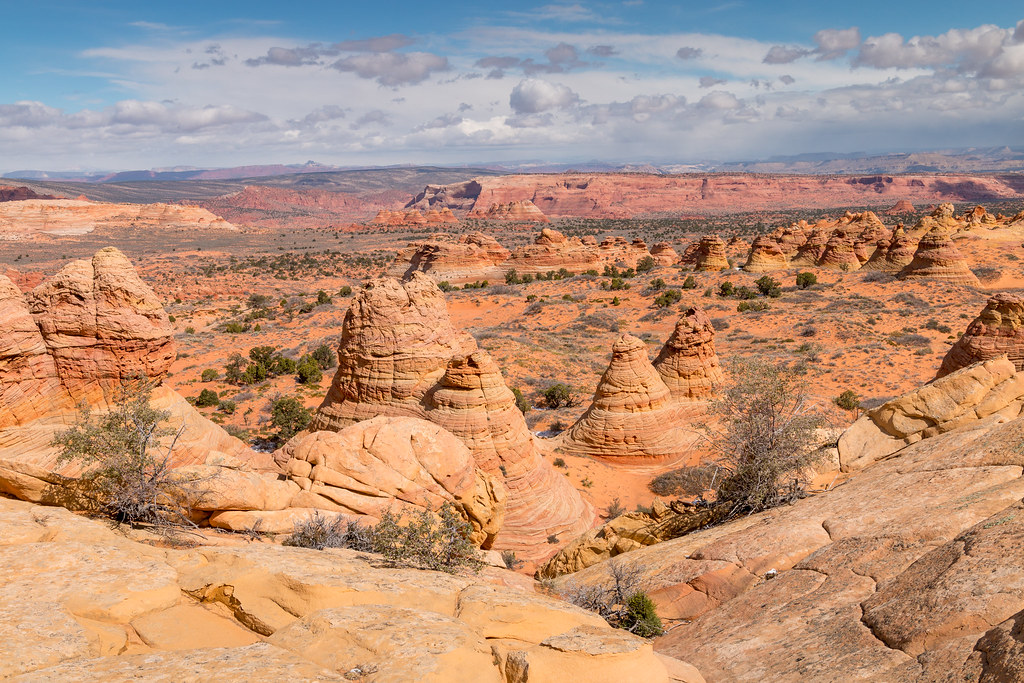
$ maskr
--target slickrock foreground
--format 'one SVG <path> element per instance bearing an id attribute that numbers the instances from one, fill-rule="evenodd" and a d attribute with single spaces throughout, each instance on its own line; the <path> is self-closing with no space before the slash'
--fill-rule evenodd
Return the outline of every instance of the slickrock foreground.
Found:
<path id="1" fill-rule="evenodd" d="M 565 433 L 561 445 L 566 452 L 618 458 L 667 458 L 683 454 L 691 448 L 695 437 L 683 431 L 685 419 L 680 407 L 673 399 L 672 393 L 650 361 L 643 341 L 630 335 L 623 335 L 613 344 L 611 360 L 596 389 L 592 403 L 581 417 Z"/>
<path id="2" fill-rule="evenodd" d="M 430 278 L 416 271 L 405 283 L 388 278 L 373 280 L 358 295 L 346 315 L 339 351 L 339 366 L 328 393 L 310 425 L 310 431 L 337 430 L 378 415 L 418 417 L 436 423 L 458 436 L 469 449 L 480 469 L 503 482 L 508 491 L 505 522 L 493 545 L 495 549 L 513 549 L 523 558 L 541 557 L 554 551 L 544 540 L 551 534 L 573 537 L 590 527 L 595 513 L 566 480 L 542 459 L 499 369 L 485 352 L 480 351 L 472 337 L 454 328 L 447 311 L 444 296 Z"/>
<path id="3" fill-rule="evenodd" d="M 669 682 L 668 668 L 686 671 L 688 682 L 703 681 L 691 666 L 653 653 L 651 642 L 611 628 L 597 615 L 533 592 L 508 572 L 487 568 L 479 575 L 464 576 L 386 566 L 378 556 L 346 550 L 315 550 L 227 540 L 186 550 L 166 549 L 136 542 L 100 523 L 64 511 L 0 498 L 0 568 L 0 677 L 31 681 L 210 680 L 239 682 L 256 680 L 381 681 L 554 681 L 577 677 L 610 683 L 636 677 L 646 681 Z"/>
<path id="4" fill-rule="evenodd" d="M 1018 446 L 1024 439 L 1024 422 L 993 415 L 905 447 L 894 456 L 868 466 L 838 487 L 795 503 L 626 553 L 612 561 L 633 563 L 650 582 L 651 594 L 662 617 L 688 620 L 655 641 L 655 650 L 692 662 L 709 680 L 880 680 L 900 682 L 946 680 L 1019 680 L 1022 671 L 1020 622 L 1024 617 L 1024 553 L 1019 541 L 1024 533 L 1024 456 Z M 556 585 L 609 581 L 609 561 L 556 580 Z"/>
<path id="5" fill-rule="evenodd" d="M 1024 367 L 1024 296 L 1010 293 L 1001 293 L 990 298 L 985 308 L 968 326 L 965 332 L 946 354 L 938 373 L 940 377 L 982 360 L 988 360 L 1006 355 L 1019 373 Z"/>

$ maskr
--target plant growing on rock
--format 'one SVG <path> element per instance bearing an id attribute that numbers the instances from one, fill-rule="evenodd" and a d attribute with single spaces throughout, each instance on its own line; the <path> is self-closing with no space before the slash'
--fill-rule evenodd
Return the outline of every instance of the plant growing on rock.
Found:
<path id="1" fill-rule="evenodd" d="M 643 569 L 639 564 L 615 558 L 608 562 L 609 581 L 599 584 L 583 584 L 571 579 L 560 594 L 568 602 L 598 614 L 615 627 L 622 628 L 642 637 L 654 637 L 664 632 L 654 605 L 644 590 L 645 581 Z"/>
<path id="2" fill-rule="evenodd" d="M 190 504 L 203 496 L 202 479 L 174 473 L 171 464 L 171 454 L 185 426 L 175 431 L 166 426 L 171 414 L 153 408 L 150 404 L 152 385 L 146 378 L 125 380 L 119 385 L 109 410 L 94 412 L 83 406 L 77 422 L 54 437 L 52 445 L 60 450 L 56 463 L 61 466 L 71 463 L 80 466 L 83 471 L 72 494 L 96 502 L 100 511 L 114 521 L 134 525 L 151 525 L 162 532 L 195 525 L 190 519 Z"/>

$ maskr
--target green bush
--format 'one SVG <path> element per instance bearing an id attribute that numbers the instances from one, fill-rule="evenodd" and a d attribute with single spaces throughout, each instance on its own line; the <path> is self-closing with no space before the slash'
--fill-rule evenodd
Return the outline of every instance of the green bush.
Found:
<path id="1" fill-rule="evenodd" d="M 635 272 L 640 273 L 645 273 L 649 272 L 655 268 L 656 262 L 653 257 L 648 255 L 640 259 L 635 268 Z"/>
<path id="2" fill-rule="evenodd" d="M 691 275 L 687 276 L 682 285 L 682 288 L 685 290 L 696 289 L 697 285 L 695 278 Z"/>
<path id="3" fill-rule="evenodd" d="M 296 367 L 298 381 L 303 384 L 310 385 L 317 385 L 322 379 L 323 373 L 319 365 L 312 355 L 308 354 L 301 357 Z"/>
<path id="4" fill-rule="evenodd" d="M 229 400 L 220 400 L 218 407 L 218 410 L 226 414 L 230 415 L 235 413 L 237 409 L 237 405 L 235 401 Z"/>
<path id="5" fill-rule="evenodd" d="M 768 275 L 764 275 L 755 282 L 756 287 L 761 294 L 773 298 L 777 298 L 781 296 L 781 283 Z"/>
<path id="6" fill-rule="evenodd" d="M 562 383 L 556 383 L 543 392 L 543 396 L 547 407 L 554 409 L 564 406 L 570 406 L 574 404 L 575 398 L 570 388 L 566 385 Z"/>
<path id="7" fill-rule="evenodd" d="M 203 369 L 201 376 L 201 381 L 206 382 L 214 381 L 218 378 L 219 374 L 217 370 L 213 368 Z"/>
<path id="8" fill-rule="evenodd" d="M 509 269 L 505 274 L 505 283 L 508 285 L 512 285 L 519 284 L 523 281 L 519 277 L 515 269 Z"/>
<path id="9" fill-rule="evenodd" d="M 666 308 L 678 302 L 682 299 L 682 295 L 681 291 L 674 289 L 668 289 L 659 295 L 654 301 L 654 306 L 661 308 Z"/>
<path id="10" fill-rule="evenodd" d="M 627 600 L 626 612 L 622 619 L 621 627 L 641 637 L 649 638 L 663 634 L 662 623 L 656 612 L 655 604 L 644 591 L 638 591 Z"/>
<path id="11" fill-rule="evenodd" d="M 352 295 L 353 290 L 351 286 L 345 285 L 338 290 L 338 295 L 342 297 L 347 297 Z"/>
<path id="12" fill-rule="evenodd" d="M 323 344 L 319 346 L 310 354 L 317 364 L 323 371 L 334 367 L 337 361 L 337 354 L 329 345 Z"/>
<path id="13" fill-rule="evenodd" d="M 530 404 L 521 391 L 517 388 L 513 387 L 511 390 L 515 398 L 516 407 L 524 414 L 528 412 L 531 408 Z"/>
<path id="14" fill-rule="evenodd" d="M 796 286 L 800 289 L 805 289 L 808 287 L 817 283 L 817 278 L 815 273 L 809 272 L 801 272 L 796 275 Z"/>
<path id="15" fill-rule="evenodd" d="M 860 403 L 858 395 L 853 390 L 845 390 L 837 397 L 833 399 L 834 403 L 839 407 L 843 409 L 852 411 L 860 407 Z"/>
<path id="16" fill-rule="evenodd" d="M 455 288 L 447 281 L 440 281 L 437 286 L 443 292 L 450 292 Z"/>
<path id="17" fill-rule="evenodd" d="M 655 278 L 649 282 L 649 289 L 655 291 L 660 291 L 666 287 L 666 281 L 662 278 Z"/>
<path id="18" fill-rule="evenodd" d="M 216 392 L 210 389 L 203 389 L 195 400 L 195 405 L 198 407 L 209 407 L 218 405 L 220 401 Z"/>
<path id="19" fill-rule="evenodd" d="M 735 288 L 733 284 L 729 281 L 725 281 L 720 284 L 719 289 L 719 295 L 725 297 L 733 295 Z"/>
<path id="20" fill-rule="evenodd" d="M 477 571 L 484 565 L 479 557 L 477 549 L 471 541 L 472 527 L 457 511 L 453 504 L 446 501 L 435 514 L 425 510 L 417 514 L 407 515 L 405 525 L 399 524 L 399 516 L 388 510 L 381 514 L 379 523 L 372 528 L 371 539 L 373 551 L 380 554 L 387 560 L 399 566 L 411 566 L 452 573 L 467 568 Z"/>
<path id="21" fill-rule="evenodd" d="M 755 300 L 753 301 L 741 301 L 737 306 L 737 312 L 758 311 L 763 311 L 771 308 L 767 302 Z"/>
<path id="22" fill-rule="evenodd" d="M 317 296 L 317 301 L 316 303 L 318 306 L 323 305 L 327 305 L 332 303 L 332 299 L 325 290 L 319 290 Z"/>
<path id="23" fill-rule="evenodd" d="M 310 425 L 312 418 L 312 411 L 304 406 L 298 399 L 292 397 L 278 398 L 271 406 L 271 425 L 277 429 L 273 438 L 277 442 L 282 444 Z"/>

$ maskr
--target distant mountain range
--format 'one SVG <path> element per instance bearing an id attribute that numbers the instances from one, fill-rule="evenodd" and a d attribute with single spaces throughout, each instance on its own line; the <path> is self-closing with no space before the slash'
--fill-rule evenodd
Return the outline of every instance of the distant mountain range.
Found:
<path id="1" fill-rule="evenodd" d="M 569 171 L 588 172 L 626 172 L 662 174 L 724 172 L 820 174 L 877 173 L 935 173 L 1024 171 L 1024 150 L 1006 147 L 870 155 L 865 153 L 836 153 L 826 152 L 774 157 L 762 160 L 731 162 L 707 161 L 689 164 L 661 162 L 611 163 L 597 160 L 573 163 L 550 163 L 538 160 L 472 164 L 472 168 L 491 173 L 557 173 Z M 182 168 L 97 172 L 22 170 L 9 172 L 0 177 L 33 181 L 76 183 L 123 183 L 181 181 L 185 180 L 224 181 L 298 175 L 361 171 L 401 172 L 423 167 L 408 165 L 377 167 L 341 167 L 309 161 L 303 164 L 280 164 L 254 165 L 225 168 Z M 439 169 L 464 170 L 467 166 L 432 166 Z"/>

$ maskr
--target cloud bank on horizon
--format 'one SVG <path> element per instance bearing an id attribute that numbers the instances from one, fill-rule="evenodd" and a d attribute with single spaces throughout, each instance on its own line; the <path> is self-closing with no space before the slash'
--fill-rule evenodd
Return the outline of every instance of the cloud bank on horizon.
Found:
<path id="1" fill-rule="evenodd" d="M 29 22 L 0 49 L 7 73 L 0 83 L 0 169 L 135 168 L 178 165 L 218 166 L 315 160 L 338 164 L 447 163 L 533 159 L 678 162 L 749 159 L 781 154 L 927 149 L 1024 144 L 1024 20 L 1007 10 L 978 5 L 976 15 L 990 14 L 992 23 L 953 26 L 923 34 L 881 25 L 876 15 L 856 24 L 828 24 L 858 17 L 804 12 L 800 22 L 772 16 L 788 3 L 722 2 L 692 11 L 680 3 L 630 0 L 606 3 L 544 3 L 511 11 L 459 6 L 441 23 L 389 3 L 354 17 L 311 16 L 302 21 L 270 15 L 256 3 L 221 5 L 222 16 L 157 17 L 139 5 L 112 3 L 102 11 L 78 8 L 65 21 L 94 29 L 65 35 L 51 13 L 48 31 Z"/>

